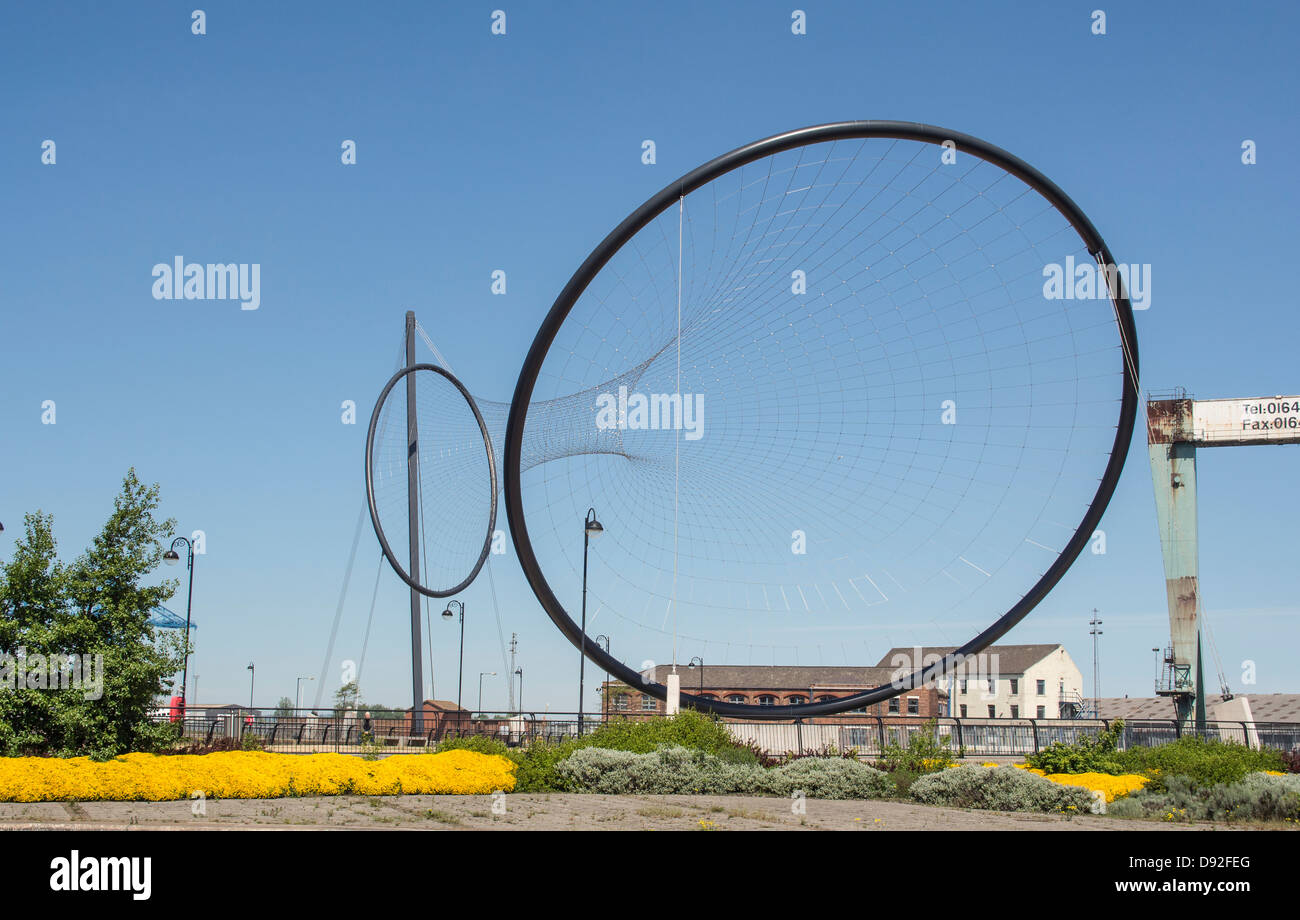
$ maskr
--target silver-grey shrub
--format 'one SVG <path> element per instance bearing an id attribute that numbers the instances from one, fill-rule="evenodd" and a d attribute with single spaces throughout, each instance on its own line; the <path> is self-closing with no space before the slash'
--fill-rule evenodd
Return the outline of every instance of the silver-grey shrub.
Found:
<path id="1" fill-rule="evenodd" d="M 878 798 L 888 794 L 892 784 L 886 774 L 860 762 L 842 758 L 803 758 L 769 770 L 756 765 L 728 763 L 705 752 L 678 747 L 665 747 L 651 753 L 637 753 L 598 748 L 580 749 L 560 763 L 556 769 L 568 788 L 591 793 L 618 794 L 712 794 L 788 796 L 798 791 L 810 798 L 839 799 Z"/>
<path id="2" fill-rule="evenodd" d="M 568 787 L 582 792 L 612 794 L 749 794 L 765 788 L 764 769 L 755 765 L 730 764 L 704 752 L 680 747 L 666 747 L 651 753 L 637 753 L 592 747 L 578 750 L 559 764 L 556 770 Z"/>
<path id="3" fill-rule="evenodd" d="M 1060 785 L 1030 772 L 1010 767 L 987 768 L 973 765 L 965 765 L 918 778 L 910 787 L 910 794 L 916 801 L 926 804 L 1008 811 L 1088 813 L 1092 805 L 1093 797 L 1089 791 L 1079 787 Z"/>
<path id="4" fill-rule="evenodd" d="M 894 785 L 888 774 L 857 760 L 839 757 L 810 757 L 797 759 L 769 770 L 766 777 L 769 793 L 781 796 L 788 796 L 801 791 L 807 798 L 830 799 L 855 799 L 884 798 L 892 793 Z"/>
<path id="5" fill-rule="evenodd" d="M 1122 817 L 1154 818 L 1171 820 L 1278 821 L 1300 819 L 1300 775 L 1292 774 L 1277 776 L 1256 772 L 1247 775 L 1237 782 L 1201 786 L 1184 776 L 1171 776 L 1166 779 L 1164 789 L 1138 791 L 1118 800 L 1108 808 L 1108 813 Z"/>

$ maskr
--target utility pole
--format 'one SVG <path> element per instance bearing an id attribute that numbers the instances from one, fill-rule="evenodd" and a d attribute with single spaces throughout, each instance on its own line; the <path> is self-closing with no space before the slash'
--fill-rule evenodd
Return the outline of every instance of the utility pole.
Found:
<path id="1" fill-rule="evenodd" d="M 513 677 L 516 671 L 517 633 L 512 633 L 512 637 L 510 643 L 509 687 L 509 713 L 516 713 L 516 706 L 515 685 Z"/>
<path id="2" fill-rule="evenodd" d="M 408 455 L 407 481 L 408 497 L 409 570 L 412 582 L 419 583 L 420 576 L 419 529 L 419 477 L 418 430 L 416 408 L 416 381 L 414 372 L 406 374 L 406 400 Z M 412 732 L 418 735 L 423 733 L 423 697 L 421 651 L 420 594 L 411 586 L 410 593 L 413 704 L 412 713 Z M 405 348 L 406 366 L 410 369 L 415 363 L 415 313 L 408 310 L 405 315 Z"/>
<path id="3" fill-rule="evenodd" d="M 1099 707 L 1100 695 L 1099 687 L 1098 640 L 1103 631 L 1099 628 L 1104 622 L 1097 617 L 1098 610 L 1094 607 L 1093 616 L 1089 623 L 1091 627 L 1090 634 L 1093 639 L 1093 679 L 1094 701 L 1094 716 L 1100 717 Z"/>

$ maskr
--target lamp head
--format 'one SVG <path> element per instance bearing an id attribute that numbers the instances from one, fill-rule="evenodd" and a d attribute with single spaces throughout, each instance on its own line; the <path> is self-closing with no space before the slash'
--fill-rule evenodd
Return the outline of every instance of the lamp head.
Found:
<path id="1" fill-rule="evenodd" d="M 163 560 L 169 565 L 176 565 L 180 560 L 178 553 L 173 549 L 168 549 L 163 555 Z"/>
<path id="2" fill-rule="evenodd" d="M 599 536 L 604 532 L 604 528 L 597 519 L 595 513 L 594 508 L 590 508 L 587 514 L 585 522 L 585 529 L 586 535 L 590 538 L 595 538 Z"/>

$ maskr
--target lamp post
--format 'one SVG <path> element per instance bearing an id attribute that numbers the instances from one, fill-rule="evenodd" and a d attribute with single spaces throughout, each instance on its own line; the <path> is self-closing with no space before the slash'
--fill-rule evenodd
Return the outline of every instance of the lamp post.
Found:
<path id="1" fill-rule="evenodd" d="M 188 585 L 187 598 L 187 608 L 185 634 L 185 649 L 181 693 L 181 722 L 183 726 L 186 716 L 187 687 L 188 673 L 188 661 L 190 654 L 189 634 L 191 622 L 193 582 L 194 554 L 193 543 L 187 538 L 182 536 L 174 539 L 170 547 L 163 555 L 163 560 L 169 565 L 175 565 L 180 561 L 180 557 L 176 550 L 177 546 L 183 544 L 187 550 Z"/>
<path id="2" fill-rule="evenodd" d="M 704 661 L 701 657 L 697 656 L 692 658 L 688 664 L 688 668 L 692 668 L 699 667 L 699 690 L 702 694 L 704 687 Z"/>
<path id="3" fill-rule="evenodd" d="M 478 711 L 481 717 L 482 709 L 482 680 L 484 676 L 497 676 L 497 672 L 479 672 L 479 686 L 478 707 Z"/>
<path id="4" fill-rule="evenodd" d="M 465 609 L 463 602 L 456 600 L 450 600 L 441 615 L 446 621 L 453 618 L 452 606 L 455 605 L 459 613 L 460 627 L 460 646 L 458 668 L 457 718 L 458 724 L 463 718 L 463 709 L 461 705 L 463 681 L 463 659 L 464 637 Z"/>
<path id="5" fill-rule="evenodd" d="M 602 722 L 606 720 L 608 715 L 609 683 L 609 674 L 606 670 L 602 696 Z M 602 644 L 606 654 L 610 654 L 610 638 L 606 635 L 602 634 L 594 638 L 599 647 Z"/>
<path id="6" fill-rule="evenodd" d="M 580 676 L 578 722 L 577 731 L 580 738 L 583 734 L 585 671 L 586 606 L 589 543 L 592 538 L 600 536 L 605 530 L 596 518 L 594 508 L 589 508 L 584 523 L 584 553 L 581 636 L 580 643 Z"/>
<path id="7" fill-rule="evenodd" d="M 249 705 L 250 711 L 253 707 L 255 672 L 255 664 L 251 661 L 246 669 L 250 672 L 250 700 Z"/>
<path id="8" fill-rule="evenodd" d="M 298 676 L 296 684 L 295 709 L 301 710 L 300 697 L 301 682 L 304 680 L 314 680 L 314 677 L 306 676 Z"/>

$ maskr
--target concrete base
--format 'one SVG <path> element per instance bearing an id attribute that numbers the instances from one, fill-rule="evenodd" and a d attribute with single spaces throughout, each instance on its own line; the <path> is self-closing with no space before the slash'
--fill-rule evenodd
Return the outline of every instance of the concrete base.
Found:
<path id="1" fill-rule="evenodd" d="M 1260 744 L 1248 698 L 1244 696 L 1234 696 L 1232 700 L 1217 702 L 1213 708 L 1214 719 L 1220 721 L 1240 722 L 1245 723 L 1246 741 L 1249 747 L 1259 750 Z"/>

